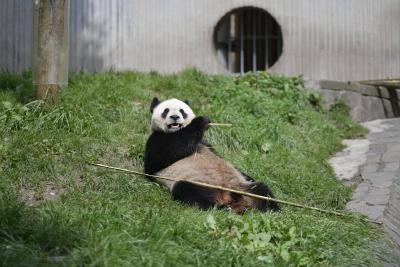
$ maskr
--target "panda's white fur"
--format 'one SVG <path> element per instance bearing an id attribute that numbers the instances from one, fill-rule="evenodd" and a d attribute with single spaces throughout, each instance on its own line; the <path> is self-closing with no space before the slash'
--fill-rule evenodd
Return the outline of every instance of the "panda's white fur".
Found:
<path id="1" fill-rule="evenodd" d="M 177 99 L 170 99 L 164 101 L 155 107 L 153 111 L 151 122 L 151 127 L 153 131 L 172 132 L 178 131 L 181 128 L 185 127 L 194 119 L 195 115 L 191 108 L 184 102 Z M 167 108 L 169 111 L 166 118 L 163 118 L 162 114 Z M 180 110 L 183 110 L 187 115 L 186 119 L 180 111 Z M 177 116 L 180 118 L 177 120 L 171 119 L 171 116 Z M 178 123 L 178 127 L 171 127 L 174 123 Z"/>

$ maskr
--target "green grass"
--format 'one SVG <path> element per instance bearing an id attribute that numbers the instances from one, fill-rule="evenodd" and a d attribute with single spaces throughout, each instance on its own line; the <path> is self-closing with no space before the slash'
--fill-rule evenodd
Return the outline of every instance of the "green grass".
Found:
<path id="1" fill-rule="evenodd" d="M 222 156 L 253 177 L 268 184 L 279 198 L 329 209 L 343 211 L 352 191 L 338 182 L 327 162 L 328 157 L 341 148 L 340 140 L 364 134 L 363 129 L 351 121 L 343 105 L 339 104 L 329 111 L 320 108 L 318 95 L 301 91 L 302 79 L 269 75 L 265 73 L 251 74 L 240 77 L 210 76 L 192 69 L 175 75 L 163 76 L 153 72 L 148 74 L 134 73 L 76 74 L 71 76 L 68 89 L 63 90 L 57 104 L 49 105 L 32 99 L 33 95 L 29 72 L 22 75 L 0 74 L 0 203 L 0 259 L 4 266 L 60 265 L 133 266 L 280 266 L 373 266 L 378 264 L 369 246 L 382 238 L 381 231 L 354 215 L 344 218 L 283 206 L 280 214 L 261 213 L 252 211 L 242 216 L 216 210 L 204 211 L 175 202 L 171 198 L 167 190 L 138 176 L 130 176 L 85 165 L 88 160 L 142 171 L 144 145 L 149 133 L 149 107 L 152 97 L 189 99 L 196 114 L 208 116 L 213 122 L 234 123 L 232 128 L 211 128 L 206 134 L 207 139 Z M 49 192 L 56 192 L 55 200 L 49 201 Z"/>

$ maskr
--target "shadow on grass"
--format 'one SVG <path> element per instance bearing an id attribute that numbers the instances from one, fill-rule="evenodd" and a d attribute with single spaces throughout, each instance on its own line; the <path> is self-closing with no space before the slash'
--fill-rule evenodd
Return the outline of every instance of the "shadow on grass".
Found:
<path id="1" fill-rule="evenodd" d="M 82 239 L 82 234 L 77 226 L 74 226 L 65 210 L 59 210 L 49 209 L 45 207 L 39 209 L 27 207 L 19 201 L 15 192 L 7 192 L 0 188 L 0 265 L 5 266 L 20 266 L 59 265 L 68 261 L 71 250 L 79 244 Z"/>
<path id="2" fill-rule="evenodd" d="M 26 71 L 21 74 L 16 74 L 10 73 L 6 71 L 0 71 L 0 93 L 5 92 L 10 93 L 15 99 L 18 102 L 25 104 L 35 99 L 35 92 L 32 83 L 32 76 L 31 71 Z"/>

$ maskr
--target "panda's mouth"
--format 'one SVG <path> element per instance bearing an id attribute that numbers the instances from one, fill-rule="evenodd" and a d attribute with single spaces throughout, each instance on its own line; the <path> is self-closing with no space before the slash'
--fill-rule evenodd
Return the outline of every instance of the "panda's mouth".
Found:
<path id="1" fill-rule="evenodd" d="M 168 125 L 168 129 L 180 129 L 182 126 L 182 124 L 177 123 L 173 123 Z"/>

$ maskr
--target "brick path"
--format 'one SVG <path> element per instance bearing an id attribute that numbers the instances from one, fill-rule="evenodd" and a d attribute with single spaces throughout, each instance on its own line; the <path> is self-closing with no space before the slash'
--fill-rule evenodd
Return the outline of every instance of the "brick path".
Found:
<path id="1" fill-rule="evenodd" d="M 372 219 L 383 221 L 387 229 L 395 241 L 400 245 L 400 149 L 400 119 L 388 119 L 384 120 L 376 120 L 362 124 L 371 131 L 366 137 L 370 143 L 368 151 L 366 155 L 366 161 L 360 168 L 361 181 L 358 185 L 351 200 L 346 206 L 351 210 L 356 211 L 366 215 Z"/>
<path id="2" fill-rule="evenodd" d="M 371 219 L 384 222 L 384 227 L 389 235 L 398 246 L 398 249 L 393 252 L 400 258 L 400 118 L 392 119 L 377 120 L 364 123 L 362 125 L 370 130 L 365 140 L 345 140 L 345 144 L 349 147 L 335 155 L 330 161 L 335 171 L 337 177 L 345 183 L 357 185 L 351 200 L 347 204 L 347 209 L 367 215 Z M 385 264 L 385 266 L 400 266 L 400 262 Z"/>

